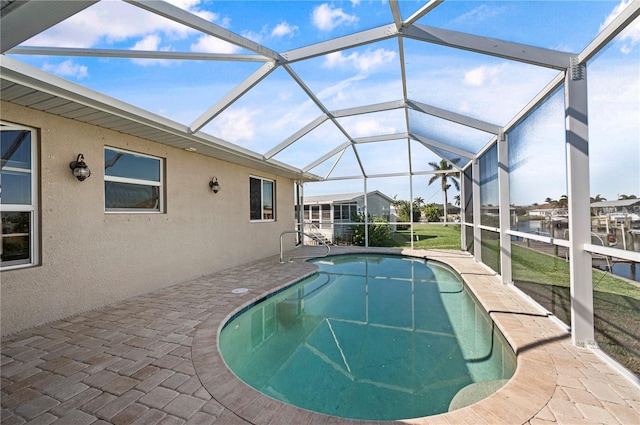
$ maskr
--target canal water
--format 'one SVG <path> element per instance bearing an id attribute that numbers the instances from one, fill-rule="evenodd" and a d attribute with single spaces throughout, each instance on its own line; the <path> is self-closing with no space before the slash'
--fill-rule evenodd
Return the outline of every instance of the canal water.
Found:
<path id="1" fill-rule="evenodd" d="M 566 239 L 567 228 L 566 224 L 554 225 L 543 220 L 529 220 L 527 221 L 519 221 L 515 229 L 521 232 L 537 234 L 543 236 L 552 237 L 556 239 Z M 609 258 L 609 264 L 611 268 L 610 272 L 614 275 L 638 282 L 640 282 L 640 264 L 615 258 Z M 623 244 L 624 239 L 628 250 L 640 251 L 640 236 L 636 235 L 634 239 L 628 232 L 623 239 L 620 229 L 615 229 L 615 236 L 617 243 L 613 248 L 624 249 Z M 602 232 L 597 232 L 600 237 L 592 236 L 592 244 L 601 244 L 603 240 L 606 244 L 606 235 Z M 608 266 L 604 259 L 599 259 L 594 263 L 594 267 L 607 272 Z M 522 239 L 513 237 L 518 240 Z"/>

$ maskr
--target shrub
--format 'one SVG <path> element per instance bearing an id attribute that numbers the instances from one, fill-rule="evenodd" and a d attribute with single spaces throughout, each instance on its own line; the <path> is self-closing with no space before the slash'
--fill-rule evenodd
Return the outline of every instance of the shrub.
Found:
<path id="1" fill-rule="evenodd" d="M 427 218 L 427 221 L 432 222 L 439 222 L 440 220 L 440 211 L 437 205 L 430 203 L 432 204 L 428 204 L 425 208 L 425 214 Z"/>
<path id="2" fill-rule="evenodd" d="M 369 246 L 383 246 L 391 240 L 391 232 L 389 226 L 386 224 L 382 224 L 388 222 L 386 220 L 368 215 Z M 365 246 L 365 224 L 361 225 L 351 225 L 350 229 L 353 235 L 353 244 L 357 246 Z M 359 213 L 351 218 L 353 222 L 362 223 L 366 222 L 364 213 Z M 381 224 L 374 224 L 376 223 L 381 223 Z"/>

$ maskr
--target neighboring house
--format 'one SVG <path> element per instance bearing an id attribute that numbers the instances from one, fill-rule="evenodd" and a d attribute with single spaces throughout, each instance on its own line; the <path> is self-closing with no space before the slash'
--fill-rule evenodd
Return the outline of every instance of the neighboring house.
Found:
<path id="1" fill-rule="evenodd" d="M 590 204 L 592 215 L 595 216 L 598 221 L 606 221 L 606 223 L 614 226 L 625 225 L 629 228 L 640 228 L 640 199 L 621 199 L 623 200 L 594 202 Z"/>
<path id="2" fill-rule="evenodd" d="M 353 216 L 359 213 L 364 213 L 365 209 L 364 197 L 363 193 L 346 193 L 340 194 L 307 196 L 303 198 L 304 212 L 303 220 L 305 224 L 305 232 L 321 236 L 334 243 L 339 239 L 348 241 L 352 235 L 350 230 L 353 220 Z M 380 218 L 390 222 L 396 221 L 392 205 L 394 200 L 377 190 L 367 194 L 367 214 L 373 218 Z"/>
<path id="3" fill-rule="evenodd" d="M 543 206 L 542 208 L 531 209 L 527 211 L 530 217 L 539 217 L 544 218 L 549 220 L 555 218 L 566 217 L 568 213 L 567 209 L 563 208 L 556 208 L 552 206 L 546 207 Z"/>

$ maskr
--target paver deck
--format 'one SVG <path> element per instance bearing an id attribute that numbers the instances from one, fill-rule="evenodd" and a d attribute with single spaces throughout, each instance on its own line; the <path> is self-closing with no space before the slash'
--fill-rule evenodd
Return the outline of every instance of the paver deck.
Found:
<path id="1" fill-rule="evenodd" d="M 340 424 L 373 423 L 336 418 L 305 411 L 269 398 L 242 383 L 226 367 L 217 349 L 217 339 L 220 328 L 234 312 L 277 288 L 283 287 L 315 271 L 315 266 L 302 261 L 280 264 L 277 256 L 192 280 L 109 306 L 4 337 L 1 344 L 0 393 L 2 408 L 0 418 L 2 424 L 164 424 Z M 375 251 L 400 252 L 444 261 L 459 272 L 501 330 L 517 354 L 518 367 L 513 378 L 497 392 L 476 404 L 441 415 L 394 422 L 408 424 L 607 424 L 640 424 L 640 388 L 603 361 L 593 350 L 574 347 L 566 330 L 511 287 L 503 285 L 493 273 L 465 253 L 457 251 L 384 249 Z M 323 248 L 306 247 L 296 250 L 296 255 L 322 254 Z M 360 248 L 333 248 L 334 253 L 355 252 Z M 250 290 L 243 294 L 231 293 L 239 286 Z"/>

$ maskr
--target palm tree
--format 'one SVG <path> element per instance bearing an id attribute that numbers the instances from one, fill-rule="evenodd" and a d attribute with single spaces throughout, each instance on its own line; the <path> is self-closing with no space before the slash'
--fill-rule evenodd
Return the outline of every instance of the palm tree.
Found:
<path id="1" fill-rule="evenodd" d="M 557 207 L 560 208 L 567 208 L 568 206 L 568 196 L 566 195 L 562 195 L 558 201 L 557 203 Z"/>
<path id="2" fill-rule="evenodd" d="M 452 183 L 456 189 L 460 191 L 460 185 L 457 179 L 459 178 L 459 171 L 446 172 L 453 169 L 453 165 L 461 159 L 457 158 L 449 162 L 443 158 L 439 163 L 435 162 L 429 162 L 429 165 L 433 167 L 434 171 L 445 171 L 434 175 L 429 179 L 428 185 L 431 185 L 434 181 L 440 180 L 444 201 L 443 205 L 444 213 L 444 225 L 447 226 L 447 191 L 451 186 Z"/>
<path id="3" fill-rule="evenodd" d="M 591 203 L 606 201 L 607 199 L 603 197 L 599 194 L 594 197 L 591 197 L 590 200 Z"/>
<path id="4" fill-rule="evenodd" d="M 619 195 L 618 200 L 636 199 L 638 198 L 634 195 L 630 195 L 622 194 L 623 195 Z"/>

